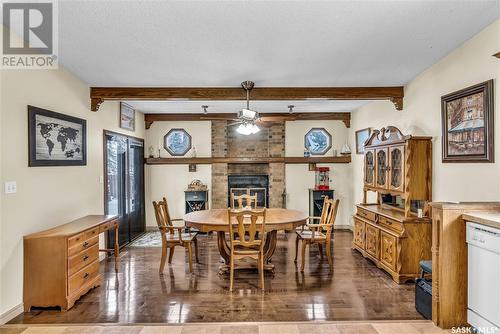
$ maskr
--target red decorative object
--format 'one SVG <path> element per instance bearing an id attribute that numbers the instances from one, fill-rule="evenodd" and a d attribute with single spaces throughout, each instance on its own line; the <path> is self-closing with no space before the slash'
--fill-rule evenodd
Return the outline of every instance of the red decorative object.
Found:
<path id="1" fill-rule="evenodd" d="M 317 167 L 315 173 L 315 189 L 318 190 L 329 190 L 329 180 L 330 182 L 329 174 L 330 168 L 328 167 Z"/>

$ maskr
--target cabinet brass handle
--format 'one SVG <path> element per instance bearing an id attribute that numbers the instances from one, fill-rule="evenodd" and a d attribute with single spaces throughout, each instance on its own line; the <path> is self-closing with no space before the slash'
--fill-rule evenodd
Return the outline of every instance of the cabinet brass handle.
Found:
<path id="1" fill-rule="evenodd" d="M 85 248 L 89 246 L 89 244 L 87 241 L 83 243 L 83 247 Z"/>
<path id="2" fill-rule="evenodd" d="M 90 275 L 90 274 L 86 272 L 83 277 L 85 279 L 87 279 Z"/>
<path id="3" fill-rule="evenodd" d="M 86 255 L 83 257 L 83 261 L 87 261 L 89 257 L 90 256 Z"/>

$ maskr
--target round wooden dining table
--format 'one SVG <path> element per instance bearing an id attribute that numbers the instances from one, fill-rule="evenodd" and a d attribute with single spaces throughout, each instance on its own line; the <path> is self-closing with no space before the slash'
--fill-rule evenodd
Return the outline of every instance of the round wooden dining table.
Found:
<path id="1" fill-rule="evenodd" d="M 228 209 L 208 209 L 189 213 L 184 216 L 184 220 L 187 226 L 195 228 L 202 232 L 217 232 L 217 243 L 220 254 L 224 260 L 226 264 L 219 269 L 223 272 L 228 271 L 230 260 L 230 247 L 226 238 L 226 233 L 229 232 L 228 213 Z M 280 230 L 293 230 L 297 227 L 305 224 L 309 215 L 297 210 L 277 208 L 268 208 L 266 211 L 266 219 L 265 226 L 266 236 L 264 246 L 264 270 L 274 270 L 274 266 L 270 262 L 271 258 L 275 251 L 277 242 L 277 232 Z M 236 269 L 241 269 L 248 268 L 248 266 L 240 265 Z M 256 268 L 253 264 L 251 267 Z"/>

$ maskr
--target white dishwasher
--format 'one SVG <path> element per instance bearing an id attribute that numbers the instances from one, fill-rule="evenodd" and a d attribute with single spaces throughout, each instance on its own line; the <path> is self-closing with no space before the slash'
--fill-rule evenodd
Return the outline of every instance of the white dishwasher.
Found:
<path id="1" fill-rule="evenodd" d="M 467 233 L 466 238 L 468 245 L 468 310 L 467 315 L 469 324 L 485 333 L 500 333 L 500 229 L 495 228 L 471 222 L 467 222 Z"/>

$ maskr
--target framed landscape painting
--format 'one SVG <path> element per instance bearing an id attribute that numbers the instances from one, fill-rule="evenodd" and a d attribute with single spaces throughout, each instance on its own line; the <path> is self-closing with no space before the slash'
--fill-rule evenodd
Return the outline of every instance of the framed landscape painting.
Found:
<path id="1" fill-rule="evenodd" d="M 493 80 L 490 80 L 441 97 L 442 118 L 442 162 L 494 162 L 494 114 L 493 91 Z"/>
<path id="2" fill-rule="evenodd" d="M 371 132 L 370 128 L 365 128 L 367 129 L 362 129 L 355 132 L 356 142 L 356 153 L 359 154 L 364 154 L 364 145 L 366 141 L 369 137 Z"/>
<path id="3" fill-rule="evenodd" d="M 29 167 L 46 166 L 65 166 L 86 165 L 86 120 L 58 113 L 32 106 L 28 106 L 28 132 L 29 154 Z"/>
<path id="4" fill-rule="evenodd" d="M 129 105 L 125 103 L 121 102 L 120 103 L 120 127 L 127 130 L 134 131 L 135 129 L 135 110 Z"/>

